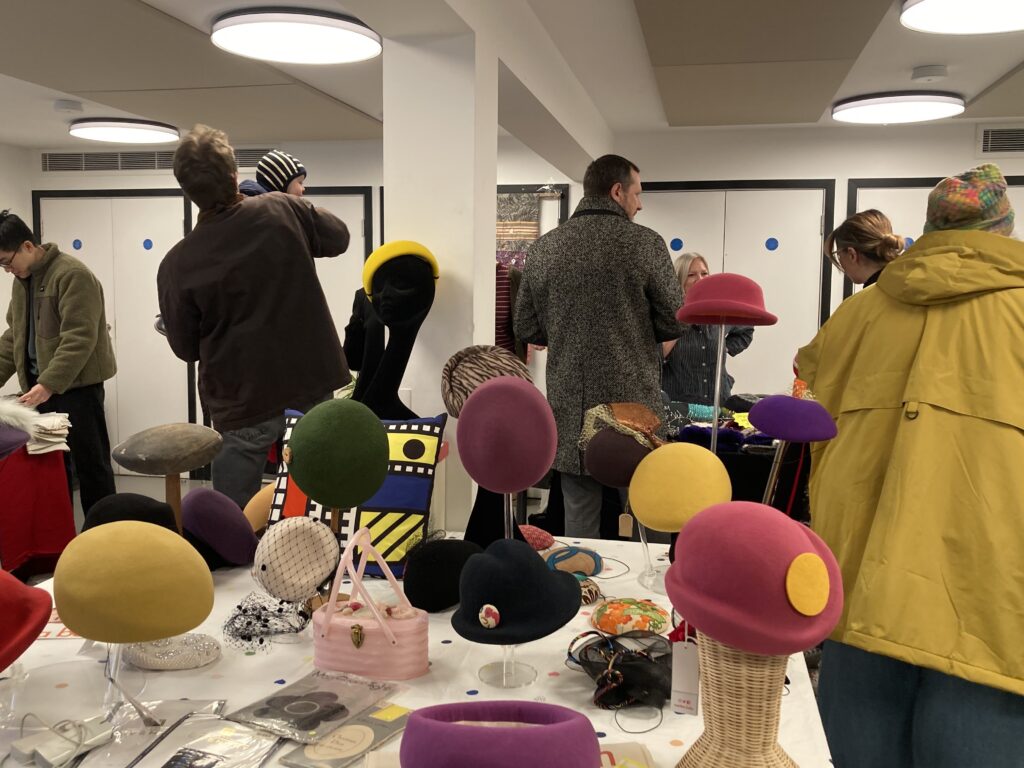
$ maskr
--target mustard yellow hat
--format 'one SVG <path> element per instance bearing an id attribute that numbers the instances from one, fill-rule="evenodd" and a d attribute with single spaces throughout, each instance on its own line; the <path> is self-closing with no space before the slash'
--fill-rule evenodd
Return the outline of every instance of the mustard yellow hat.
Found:
<path id="1" fill-rule="evenodd" d="M 429 249 L 416 241 L 399 240 L 386 243 L 372 252 L 365 262 L 362 275 L 364 291 L 369 298 L 372 294 L 372 277 L 382 264 L 397 257 L 409 255 L 416 256 L 424 260 L 431 266 L 434 279 L 439 279 L 439 267 L 436 259 Z"/>
<path id="2" fill-rule="evenodd" d="M 264 486 L 252 497 L 242 512 L 256 534 L 267 527 L 271 510 L 276 483 L 271 483 Z"/>
<path id="3" fill-rule="evenodd" d="M 724 465 L 716 455 L 701 446 L 689 443 L 669 443 L 655 449 L 642 459 L 635 469 L 629 487 L 629 504 L 637 518 L 645 527 L 664 532 L 675 532 L 699 512 L 709 506 L 731 500 L 731 481 Z"/>
<path id="4" fill-rule="evenodd" d="M 60 556 L 54 574 L 54 599 L 59 615 L 68 628 L 86 638 L 101 642 L 124 643 L 148 642 L 185 633 L 204 621 L 213 607 L 214 588 L 210 570 L 201 556 L 183 537 L 161 526 L 134 521 L 117 521 L 93 528 L 74 538 Z"/>

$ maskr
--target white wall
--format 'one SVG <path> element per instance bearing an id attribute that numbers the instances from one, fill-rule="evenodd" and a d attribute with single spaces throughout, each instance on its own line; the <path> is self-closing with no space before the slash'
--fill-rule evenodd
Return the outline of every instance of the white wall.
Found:
<path id="1" fill-rule="evenodd" d="M 33 161 L 38 162 L 38 157 L 29 150 L 0 144 L 0 209 L 8 209 L 17 214 L 31 227 L 31 212 L 30 179 L 32 175 L 31 165 Z"/>

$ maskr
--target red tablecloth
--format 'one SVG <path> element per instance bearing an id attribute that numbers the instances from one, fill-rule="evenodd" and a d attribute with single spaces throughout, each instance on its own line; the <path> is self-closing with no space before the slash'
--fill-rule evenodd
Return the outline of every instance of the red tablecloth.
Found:
<path id="1" fill-rule="evenodd" d="M 37 572 L 52 570 L 57 558 L 76 533 L 72 506 L 69 496 L 62 452 L 57 451 L 39 455 L 29 455 L 24 447 L 0 461 L 0 566 L 7 571 L 30 569 Z"/>

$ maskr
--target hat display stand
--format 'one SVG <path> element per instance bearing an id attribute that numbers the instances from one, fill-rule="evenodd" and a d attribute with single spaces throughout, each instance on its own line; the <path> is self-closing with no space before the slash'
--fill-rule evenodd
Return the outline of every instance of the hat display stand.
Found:
<path id="1" fill-rule="evenodd" d="M 665 584 L 665 575 L 670 565 L 655 566 L 651 557 L 646 532 L 646 527 L 637 520 L 639 536 L 642 547 L 644 562 L 644 570 L 638 575 L 638 583 L 646 589 L 661 595 L 667 594 Z"/>
<path id="2" fill-rule="evenodd" d="M 753 406 L 749 414 L 750 423 L 761 432 L 773 438 L 775 451 L 762 502 L 769 506 L 777 485 L 783 457 L 789 444 L 793 442 L 804 443 L 826 441 L 836 437 L 837 431 L 835 423 L 825 408 L 817 401 L 785 395 L 773 395 L 762 399 Z"/>
<path id="3" fill-rule="evenodd" d="M 699 281 L 691 287 L 683 305 L 675 315 L 680 322 L 698 325 L 718 325 L 716 366 L 711 441 L 711 453 L 717 453 L 717 449 L 721 403 L 721 383 L 724 370 L 726 348 L 725 343 L 726 325 L 742 325 L 753 326 L 774 325 L 779 318 L 765 310 L 762 289 L 756 282 L 742 275 L 727 273 L 719 273 Z"/>
<path id="4" fill-rule="evenodd" d="M 117 726 L 122 719 L 129 717 L 128 708 L 134 711 L 146 726 L 154 727 L 162 725 L 163 721 L 155 716 L 152 712 L 128 692 L 125 683 L 126 662 L 123 657 L 124 646 L 119 643 L 110 643 L 104 670 L 107 686 L 103 705 L 104 711 L 108 713 L 108 720 Z"/>
<path id="5" fill-rule="evenodd" d="M 460 412 L 456 435 L 460 456 L 469 475 L 482 487 L 504 496 L 503 510 L 505 539 L 515 539 L 514 496 L 538 482 L 549 470 L 555 457 L 557 434 L 553 413 L 545 397 L 531 382 L 516 376 L 497 376 L 477 386 L 466 400 Z M 531 684 L 539 674 L 533 666 L 515 660 L 515 645 L 502 645 L 502 661 L 485 664 L 477 673 L 482 682 L 504 689 L 520 687 Z"/>
<path id="6" fill-rule="evenodd" d="M 765 656 L 746 652 L 720 642 L 698 631 L 698 640 L 704 732 L 677 763 L 675 768 L 796 768 L 797 764 L 785 752 L 778 743 L 781 702 L 788 655 Z"/>

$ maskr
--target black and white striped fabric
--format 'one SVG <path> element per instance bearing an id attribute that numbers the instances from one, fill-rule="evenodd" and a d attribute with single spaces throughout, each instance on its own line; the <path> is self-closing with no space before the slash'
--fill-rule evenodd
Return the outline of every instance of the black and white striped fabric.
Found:
<path id="1" fill-rule="evenodd" d="M 261 158 L 257 165 L 256 182 L 269 191 L 285 192 L 291 181 L 301 176 L 306 176 L 307 172 L 304 166 L 296 157 L 275 148 Z"/>

